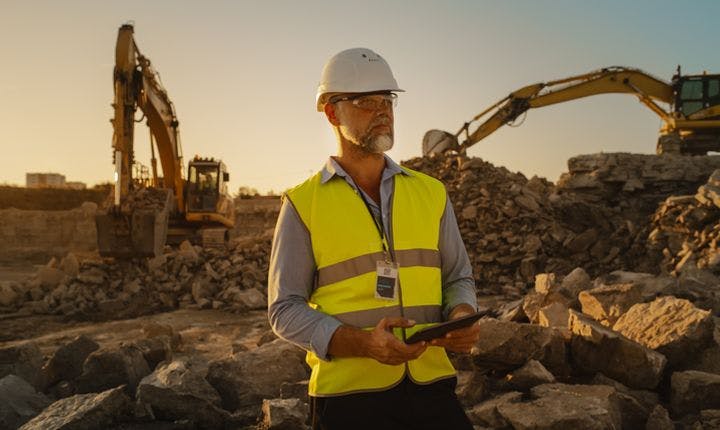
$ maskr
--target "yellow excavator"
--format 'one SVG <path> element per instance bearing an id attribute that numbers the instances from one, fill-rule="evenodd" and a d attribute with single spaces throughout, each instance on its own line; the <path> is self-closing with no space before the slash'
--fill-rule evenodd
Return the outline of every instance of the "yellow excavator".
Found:
<path id="1" fill-rule="evenodd" d="M 526 86 L 512 93 L 483 111 L 467 122 L 454 134 L 439 130 L 428 130 L 423 139 L 423 155 L 450 150 L 463 151 L 488 136 L 503 125 L 513 125 L 518 118 L 529 110 L 599 94 L 622 93 L 634 95 L 646 106 L 659 116 L 663 121 L 656 149 L 658 154 L 674 154 L 703 155 L 710 151 L 720 151 L 720 74 L 682 75 L 679 65 L 677 71 L 669 83 L 636 69 L 624 67 L 609 67 L 578 76 Z M 471 133 L 470 125 L 484 119 Z M 464 134 L 464 140 L 460 144 L 459 137 Z M 669 109 L 664 108 L 660 104 L 668 105 Z"/>
<path id="2" fill-rule="evenodd" d="M 179 123 L 172 103 L 149 59 L 141 54 L 135 41 L 133 24 L 125 24 L 119 29 L 115 53 L 113 119 L 113 154 L 115 166 L 115 181 L 114 198 L 97 212 L 96 221 L 99 253 L 105 257 L 127 258 L 160 256 L 166 243 L 177 243 L 186 239 L 209 246 L 221 246 L 228 237 L 228 230 L 234 226 L 234 206 L 227 189 L 229 175 L 223 161 L 195 156 L 189 163 L 185 177 L 178 127 Z M 139 107 L 150 130 L 152 178 L 149 169 L 134 159 L 134 125 L 144 119 L 135 120 L 135 114 Z M 162 177 L 158 172 L 155 151 L 156 146 L 162 170 Z"/>

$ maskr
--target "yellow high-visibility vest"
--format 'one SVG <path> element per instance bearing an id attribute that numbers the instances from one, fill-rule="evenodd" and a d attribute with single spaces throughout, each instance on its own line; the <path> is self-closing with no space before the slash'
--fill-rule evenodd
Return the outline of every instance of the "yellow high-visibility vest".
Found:
<path id="1" fill-rule="evenodd" d="M 402 167 L 406 174 L 394 175 L 391 222 L 395 259 L 399 266 L 399 284 L 396 301 L 375 298 L 377 261 L 384 259 L 381 236 L 361 196 L 342 178 L 333 178 L 322 184 L 320 172 L 286 193 L 310 234 L 314 258 L 317 266 L 316 284 L 308 303 L 317 310 L 333 316 L 345 324 L 370 330 L 384 317 L 404 316 L 417 322 L 413 328 L 393 330 L 396 337 L 403 339 L 423 327 L 441 321 L 442 293 L 440 258 L 438 249 L 440 224 L 447 198 L 444 186 L 439 181 L 424 174 Z M 309 351 L 306 359 L 312 371 L 309 383 L 309 395 L 321 397 L 382 390 L 397 384 L 406 374 L 416 383 L 425 384 L 453 376 L 455 371 L 443 348 L 430 346 L 421 356 L 402 365 L 387 365 L 370 358 L 358 357 L 335 357 L 325 362 Z"/>

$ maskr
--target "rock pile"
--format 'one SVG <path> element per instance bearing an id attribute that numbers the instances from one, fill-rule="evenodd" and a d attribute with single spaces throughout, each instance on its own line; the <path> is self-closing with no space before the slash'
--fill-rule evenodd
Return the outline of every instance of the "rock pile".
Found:
<path id="1" fill-rule="evenodd" d="M 88 260 L 80 263 L 72 253 L 60 260 L 53 259 L 32 278 L 24 283 L 7 283 L 0 285 L 0 311 L 27 314 L 60 314 L 82 319 L 92 318 L 126 318 L 159 311 L 191 307 L 221 309 L 237 312 L 266 307 L 267 271 L 271 236 L 265 235 L 234 240 L 227 249 L 204 249 L 185 242 L 176 250 L 170 250 L 160 257 L 134 261 Z"/>
<path id="2" fill-rule="evenodd" d="M 476 426 L 502 429 L 596 428 L 600 429 L 713 428 L 720 416 L 720 336 L 720 319 L 689 301 L 675 296 L 684 293 L 683 282 L 671 277 L 627 272 L 615 272 L 592 281 L 580 268 L 567 277 L 545 274 L 538 275 L 534 290 L 521 300 L 506 306 L 505 313 L 497 320 L 481 320 L 481 338 L 472 352 L 472 363 L 456 362 L 467 371 L 461 380 L 460 396 Z M 718 279 L 706 289 L 720 291 Z"/>
<path id="3" fill-rule="evenodd" d="M 170 326 L 153 323 L 144 330 L 148 337 L 127 344 L 102 348 L 92 339 L 79 337 L 60 347 L 45 361 L 37 346 L 31 342 L 0 348 L 0 428 L 31 430 L 121 428 L 171 428 L 194 429 L 255 429 L 257 423 L 266 428 L 303 428 L 307 415 L 306 399 L 282 397 L 281 387 L 306 382 L 308 373 L 303 361 L 304 352 L 282 341 L 270 341 L 251 351 L 243 351 L 215 361 L 206 362 L 194 355 L 186 355 L 182 341 Z M 30 366 L 32 374 L 19 371 Z"/>
<path id="4" fill-rule="evenodd" d="M 537 273 L 548 272 L 566 274 L 575 267 L 581 266 L 593 277 L 615 270 L 635 270 L 657 272 L 658 256 L 648 255 L 645 243 L 649 229 L 648 216 L 654 212 L 658 203 L 671 195 L 685 194 L 704 183 L 713 170 L 720 167 L 720 157 L 665 157 L 635 154 L 600 154 L 579 156 L 568 161 L 569 172 L 563 175 L 556 186 L 542 178 L 534 177 L 528 180 L 525 176 L 474 158 L 461 155 L 436 155 L 429 157 L 416 158 L 403 162 L 406 166 L 429 174 L 444 182 L 454 206 L 460 229 L 473 265 L 475 278 L 481 294 L 520 295 L 532 282 Z"/>
<path id="5" fill-rule="evenodd" d="M 635 222 L 634 216 L 643 217 L 654 212 L 658 204 L 670 195 L 681 195 L 694 193 L 697 187 L 706 182 L 709 175 L 720 166 L 720 156 L 709 156 L 693 157 L 673 155 L 661 155 L 618 153 L 603 153 L 577 156 L 568 160 L 568 172 L 561 175 L 556 186 L 564 193 L 572 193 L 589 201 L 600 202 L 609 207 L 619 207 L 629 219 Z"/>
<path id="6" fill-rule="evenodd" d="M 695 194 L 668 197 L 657 209 L 652 218 L 652 224 L 653 228 L 649 235 L 648 242 L 648 248 L 654 252 L 663 254 L 662 264 L 665 271 L 675 274 L 679 274 L 687 267 L 709 268 L 716 273 L 720 272 L 720 252 L 717 247 L 720 239 L 720 175 L 720 170 L 715 170 L 705 184 L 700 186 Z"/>
<path id="7" fill-rule="evenodd" d="M 600 429 L 713 428 L 720 420 L 720 320 L 698 304 L 682 298 L 690 281 L 668 276 L 628 272 L 615 272 L 593 279 L 579 267 L 566 276 L 547 273 L 537 275 L 533 290 L 520 300 L 504 306 L 498 319 L 481 319 L 481 336 L 470 355 L 452 357 L 460 373 L 459 396 L 474 424 L 482 428 L 519 429 L 595 428 Z M 56 423 L 72 423 L 73 428 L 121 428 L 132 425 L 160 428 L 171 423 L 185 423 L 183 428 L 282 429 L 307 429 L 307 370 L 302 351 L 283 341 L 262 337 L 257 348 L 245 349 L 208 362 L 191 353 L 171 327 L 155 324 L 142 330 L 148 337 L 116 346 L 101 346 L 92 339 L 79 337 L 63 345 L 46 360 L 32 341 L 0 349 L 0 421 L 26 430 L 63 428 Z M 718 279 L 704 288 L 720 291 Z"/>

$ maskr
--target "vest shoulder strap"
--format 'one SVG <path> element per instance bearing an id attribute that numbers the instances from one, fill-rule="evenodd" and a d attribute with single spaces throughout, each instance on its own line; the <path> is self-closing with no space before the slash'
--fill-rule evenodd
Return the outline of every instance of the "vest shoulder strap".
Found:
<path id="1" fill-rule="evenodd" d="M 315 195 L 317 186 L 320 186 L 321 176 L 321 172 L 319 172 L 314 175 L 302 183 L 290 189 L 284 194 L 284 198 L 288 198 L 308 230 L 310 229 L 311 223 L 310 217 L 311 213 L 311 209 Z"/>

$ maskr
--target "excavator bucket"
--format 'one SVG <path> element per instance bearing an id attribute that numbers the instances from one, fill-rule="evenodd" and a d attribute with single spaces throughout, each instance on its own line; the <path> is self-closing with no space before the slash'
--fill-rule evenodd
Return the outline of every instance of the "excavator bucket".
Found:
<path id="1" fill-rule="evenodd" d="M 105 211 L 99 211 L 95 218 L 97 230 L 98 249 L 101 256 L 125 259 L 143 257 L 153 257 L 162 255 L 167 235 L 169 214 L 172 202 L 172 195 L 170 190 L 154 189 L 150 191 L 142 190 L 118 208 L 111 208 Z"/>
<path id="2" fill-rule="evenodd" d="M 430 130 L 424 135 L 422 145 L 423 156 L 427 156 L 434 153 L 442 153 L 447 150 L 452 149 L 459 149 L 458 139 L 453 135 L 447 132 L 440 130 Z"/>

